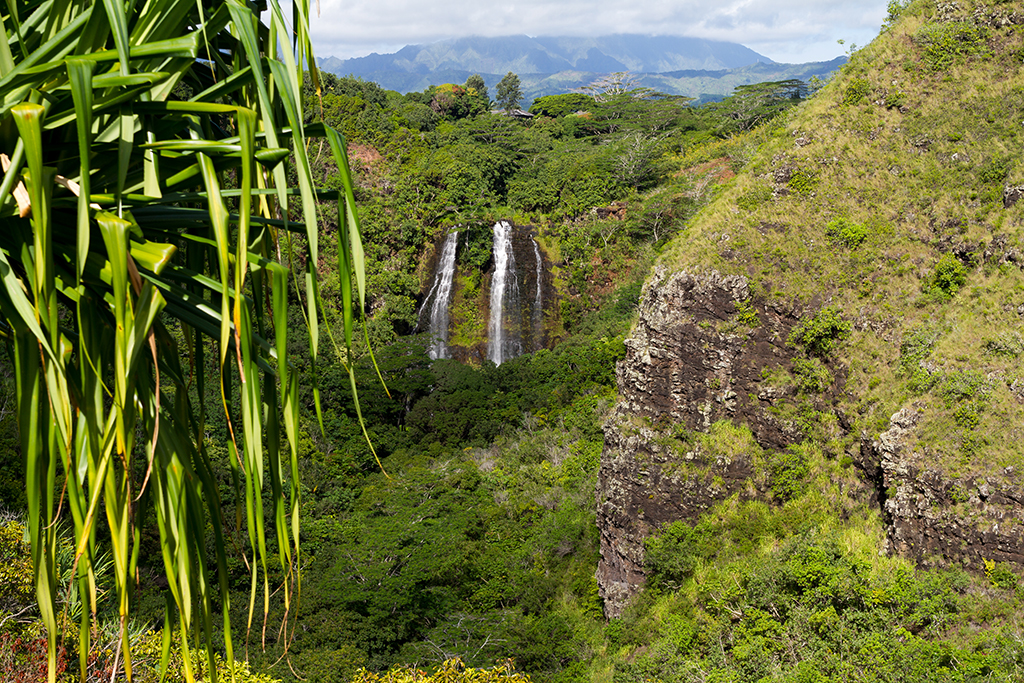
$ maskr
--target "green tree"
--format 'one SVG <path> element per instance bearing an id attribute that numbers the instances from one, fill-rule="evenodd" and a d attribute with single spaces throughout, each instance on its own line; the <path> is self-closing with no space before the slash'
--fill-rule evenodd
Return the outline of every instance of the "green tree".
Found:
<path id="1" fill-rule="evenodd" d="M 478 74 L 471 75 L 465 83 L 465 89 L 473 91 L 475 95 L 482 97 L 486 100 L 488 97 L 488 90 L 482 76 Z"/>
<path id="2" fill-rule="evenodd" d="M 619 96 L 625 95 L 635 99 L 644 99 L 656 94 L 652 88 L 641 86 L 639 77 L 627 72 L 617 72 L 601 77 L 589 84 L 578 89 L 591 96 L 596 102 L 605 102 Z"/>
<path id="3" fill-rule="evenodd" d="M 173 0 L 123 4 L 20 0 L 0 9 L 0 145 L 5 171 L 0 182 L 0 332 L 9 343 L 14 366 L 36 595 L 48 636 L 49 682 L 56 677 L 57 514 L 69 510 L 75 533 L 78 588 L 95 610 L 98 516 L 104 515 L 118 605 L 124 674 L 131 679 L 128 631 L 131 585 L 139 559 L 141 526 L 156 522 L 171 601 L 167 615 L 176 615 L 182 649 L 198 625 L 213 669 L 213 609 L 223 608 L 225 653 L 233 659 L 223 503 L 204 441 L 206 393 L 219 393 L 230 434 L 226 455 L 239 516 L 247 520 L 253 586 L 271 594 L 264 517 L 274 519 L 278 570 L 287 604 L 298 564 L 298 373 L 288 364 L 288 302 L 298 295 L 309 325 L 309 352 L 314 363 L 320 354 L 317 203 L 304 141 L 307 135 L 325 135 L 341 176 L 338 240 L 342 292 L 364 291 L 363 256 L 343 138 L 327 127 L 304 128 L 299 65 L 312 62 L 307 2 L 297 2 L 287 23 L 277 0 L 268 3 L 268 26 L 261 26 L 258 7 L 228 0 L 198 4 Z M 79 648 L 81 680 L 87 677 L 91 610 L 82 608 Z M 345 295 L 343 333 L 351 341 L 355 308 Z M 213 548 L 214 568 L 207 568 L 207 548 Z M 272 492 L 264 512 L 263 490 Z M 311 86 L 321 90 L 315 70 Z"/>
<path id="4" fill-rule="evenodd" d="M 720 102 L 707 105 L 703 108 L 705 115 L 718 125 L 720 135 L 727 135 L 735 132 L 749 130 L 769 120 L 786 109 L 800 103 L 808 94 L 808 85 L 797 78 L 782 81 L 761 83 L 737 86 L 731 95 Z"/>
<path id="5" fill-rule="evenodd" d="M 514 73 L 510 71 L 501 79 L 496 88 L 496 103 L 498 108 L 510 113 L 519 108 L 523 95 L 519 77 Z"/>
<path id="6" fill-rule="evenodd" d="M 557 118 L 583 111 L 588 111 L 594 108 L 596 102 L 591 96 L 580 93 L 565 93 L 567 94 L 552 95 L 540 97 L 534 100 L 530 108 L 531 113 Z"/>

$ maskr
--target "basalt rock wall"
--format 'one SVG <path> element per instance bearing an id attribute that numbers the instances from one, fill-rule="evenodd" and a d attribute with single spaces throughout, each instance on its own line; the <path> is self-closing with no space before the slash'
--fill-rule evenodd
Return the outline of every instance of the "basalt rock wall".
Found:
<path id="1" fill-rule="evenodd" d="M 986 562 L 1004 562 L 1024 568 L 1024 493 L 1014 468 L 1008 467 L 981 477 L 956 477 L 930 466 L 928 455 L 909 447 L 914 431 L 918 427 L 919 411 L 911 406 L 893 414 L 889 427 L 878 439 L 862 445 L 860 466 L 877 472 L 882 496 L 881 504 L 887 527 L 887 551 L 908 557 L 925 566 L 945 566 L 958 565 L 976 569 L 984 567 Z"/>
<path id="2" fill-rule="evenodd" d="M 727 419 L 747 425 L 761 448 L 782 448 L 798 439 L 797 431 L 770 411 L 777 394 L 762 381 L 766 370 L 789 367 L 796 351 L 786 343 L 796 318 L 789 312 L 752 303 L 744 276 L 722 276 L 717 273 L 671 273 L 659 268 L 645 286 L 635 330 L 626 342 L 627 356 L 616 366 L 620 400 L 605 427 L 605 442 L 597 489 L 598 523 L 601 534 L 601 559 L 598 570 L 598 581 L 608 617 L 616 617 L 643 582 L 643 539 L 661 524 L 680 519 L 693 519 L 715 503 L 736 493 L 748 497 L 761 495 L 751 454 L 710 458 L 698 452 L 678 452 L 666 436 L 678 429 L 705 431 L 717 420 Z M 736 305 L 744 301 L 758 317 L 755 325 L 738 322 Z"/>
<path id="3" fill-rule="evenodd" d="M 684 447 L 672 436 L 682 430 L 703 432 L 722 419 L 747 427 L 760 453 L 780 450 L 804 438 L 779 408 L 794 399 L 792 388 L 769 381 L 774 372 L 791 370 L 799 352 L 787 341 L 799 318 L 792 312 L 751 300 L 747 280 L 742 276 L 657 270 L 645 286 L 636 326 L 626 344 L 626 356 L 617 367 L 619 401 L 605 426 L 605 443 L 597 483 L 597 520 L 602 543 L 597 578 L 607 617 L 616 618 L 644 583 L 644 539 L 664 524 L 678 520 L 694 520 L 717 503 L 733 495 L 775 503 L 756 453 L 711 454 Z M 998 561 L 1024 569 L 1024 491 L 1012 466 L 980 476 L 959 477 L 932 465 L 927 451 L 913 447 L 919 412 L 911 405 L 893 414 L 889 427 L 874 439 L 866 435 L 851 455 L 862 476 L 865 496 L 879 506 L 887 535 L 886 551 L 912 559 L 924 566 L 963 566 L 977 571 Z M 828 363 L 836 382 L 816 398 L 815 411 L 832 411 L 843 426 L 844 367 Z"/>

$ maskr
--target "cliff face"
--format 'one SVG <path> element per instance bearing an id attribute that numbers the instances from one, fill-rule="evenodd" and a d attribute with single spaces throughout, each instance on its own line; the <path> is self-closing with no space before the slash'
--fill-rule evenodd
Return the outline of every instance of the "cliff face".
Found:
<path id="1" fill-rule="evenodd" d="M 791 365 L 795 350 L 785 342 L 797 318 L 786 312 L 750 304 L 746 277 L 668 272 L 659 268 L 645 286 L 636 329 L 626 343 L 627 353 L 616 369 L 621 400 L 605 427 L 605 446 L 600 467 L 597 496 L 602 558 L 598 570 L 598 581 L 608 616 L 615 618 L 643 582 L 643 539 L 661 524 L 680 519 L 693 519 L 715 503 L 731 495 L 757 496 L 762 486 L 752 452 L 712 453 L 688 446 L 672 437 L 682 430 L 704 431 L 723 418 L 748 426 L 758 447 L 780 449 L 798 439 L 798 431 L 771 411 L 778 390 L 765 384 L 763 376 Z"/>
<path id="2" fill-rule="evenodd" d="M 864 445 L 862 452 L 866 457 L 861 464 L 868 469 L 875 468 L 880 477 L 883 510 L 887 528 L 887 551 L 915 559 L 919 564 L 945 566 L 953 563 L 982 568 L 986 562 L 1003 562 L 1024 567 L 1024 491 L 1017 482 L 1015 468 L 1011 466 L 980 477 L 957 477 L 930 465 L 926 454 L 909 449 L 907 443 L 917 426 L 920 412 L 909 406 L 893 415 L 888 429 L 873 443 Z"/>
<path id="3" fill-rule="evenodd" d="M 677 520 L 693 521 L 715 504 L 733 495 L 773 502 L 768 477 L 758 459 L 759 451 L 777 451 L 804 438 L 801 431 L 780 415 L 794 389 L 769 381 L 774 372 L 790 370 L 799 353 L 787 340 L 798 319 L 789 312 L 750 304 L 747 279 L 737 275 L 673 273 L 660 266 L 646 285 L 632 337 L 626 340 L 627 355 L 617 368 L 620 399 L 605 427 L 605 442 L 597 489 L 598 523 L 601 534 L 601 559 L 597 575 L 607 617 L 616 618 L 644 582 L 644 539 L 662 525 Z M 864 484 L 864 498 L 879 506 L 886 526 L 886 551 L 911 558 L 925 566 L 985 567 L 986 561 L 1024 566 L 1024 489 L 1015 483 L 1013 466 L 983 476 L 956 477 L 929 462 L 927 450 L 911 447 L 921 413 L 912 406 L 894 413 L 886 430 L 850 449 Z M 753 440 L 748 450 L 709 452 L 677 438 L 682 431 L 704 432 L 721 419 L 747 427 Z M 840 408 L 843 368 L 832 365 L 839 380 L 815 400 L 817 411 L 832 411 L 841 427 L 846 421 Z M 745 309 L 747 324 L 738 321 Z"/>

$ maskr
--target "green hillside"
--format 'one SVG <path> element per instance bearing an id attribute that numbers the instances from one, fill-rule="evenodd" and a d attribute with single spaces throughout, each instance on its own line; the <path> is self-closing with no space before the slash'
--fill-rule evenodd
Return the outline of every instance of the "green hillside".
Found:
<path id="1" fill-rule="evenodd" d="M 881 35 L 806 103 L 732 143 L 743 170 L 660 253 L 657 278 L 646 284 L 634 344 L 620 368 L 620 405 L 607 431 L 598 501 L 602 534 L 602 594 L 617 601 L 622 616 L 608 626 L 614 680 L 861 681 L 1021 680 L 1024 667 L 1018 634 L 1021 615 L 1021 491 L 1016 474 L 1024 464 L 1021 323 L 1024 283 L 1021 266 L 1024 117 L 1024 17 L 1012 3 L 893 3 Z M 699 428 L 663 393 L 700 394 L 705 385 L 709 396 L 732 396 L 720 408 L 708 401 L 709 428 Z M 644 586 L 625 605 L 609 579 L 629 574 L 610 566 L 640 551 Z M 673 364 L 679 354 L 698 349 L 727 370 L 702 372 L 700 361 Z M 692 376 L 659 377 L 658 366 L 697 368 Z M 684 418 L 674 424 L 666 404 L 677 407 Z M 657 359 L 643 355 L 657 340 Z"/>
<path id="2" fill-rule="evenodd" d="M 1024 426 L 1021 323 L 1024 202 L 1017 202 L 1024 177 L 1020 151 L 1024 145 L 1024 39 L 1019 28 L 1022 18 L 1011 3 L 945 4 L 914 3 L 875 41 L 855 54 L 846 69 L 790 118 L 774 125 L 737 180 L 666 249 L 660 261 L 671 268 L 712 269 L 749 278 L 752 298 L 784 307 L 806 317 L 832 306 L 849 325 L 849 339 L 837 345 L 836 358 L 845 368 L 844 398 L 837 408 L 849 418 L 848 439 L 877 438 L 897 410 L 913 405 L 922 417 L 908 449 L 921 454 L 929 465 L 957 477 L 1000 475 L 1004 469 L 1022 467 Z"/>

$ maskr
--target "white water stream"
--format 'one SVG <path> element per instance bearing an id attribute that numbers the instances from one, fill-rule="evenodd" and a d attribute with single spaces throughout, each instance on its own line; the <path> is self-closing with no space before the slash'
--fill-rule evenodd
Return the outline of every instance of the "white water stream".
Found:
<path id="1" fill-rule="evenodd" d="M 430 310 L 429 327 L 431 342 L 428 353 L 431 359 L 450 358 L 448 346 L 449 324 L 449 312 L 453 288 L 458 237 L 458 233 L 453 229 L 445 239 L 437 267 L 434 284 L 424 301 L 424 308 L 433 299 Z"/>
<path id="2" fill-rule="evenodd" d="M 495 266 L 491 281 L 487 357 L 497 365 L 522 353 L 521 332 L 518 327 L 520 316 L 520 301 L 514 254 L 512 246 L 512 225 L 506 221 L 500 221 L 493 226 L 493 253 Z"/>
<path id="3" fill-rule="evenodd" d="M 534 339 L 533 344 L 535 349 L 539 347 L 543 333 L 543 305 L 542 294 L 543 272 L 543 261 L 538 244 L 535 239 L 532 240 L 536 262 L 536 286 L 535 299 L 532 313 L 533 335 Z"/>

